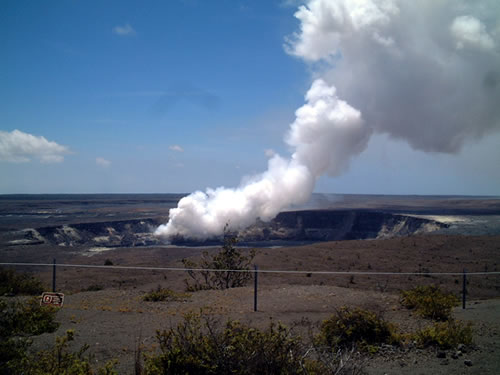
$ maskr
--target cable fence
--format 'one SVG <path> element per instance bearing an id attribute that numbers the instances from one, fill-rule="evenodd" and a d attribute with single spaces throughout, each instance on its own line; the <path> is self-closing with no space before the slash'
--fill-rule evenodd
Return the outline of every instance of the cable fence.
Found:
<path id="1" fill-rule="evenodd" d="M 369 271 L 360 271 L 352 270 L 346 271 L 324 270 L 297 270 L 275 269 L 263 269 L 255 265 L 253 269 L 221 269 L 199 268 L 171 267 L 135 266 L 105 265 L 58 263 L 57 264 L 55 258 L 52 263 L 1 262 L 0 266 L 21 267 L 52 267 L 52 291 L 57 292 L 57 269 L 79 268 L 88 269 L 93 269 L 107 271 L 115 270 L 134 271 L 147 271 L 180 272 L 187 273 L 191 272 L 220 273 L 249 273 L 253 274 L 254 280 L 254 311 L 258 311 L 258 286 L 259 274 L 264 275 L 277 275 L 281 274 L 286 275 L 305 275 L 310 278 L 312 275 L 337 276 L 351 276 L 351 283 L 354 284 L 353 280 L 354 276 L 392 276 L 438 277 L 443 276 L 454 277 L 458 277 L 462 279 L 461 285 L 462 305 L 465 310 L 468 291 L 469 278 L 472 276 L 486 277 L 491 276 L 500 275 L 500 271 L 477 271 L 469 272 L 465 269 L 461 272 L 407 272 Z M 459 279 L 455 279 L 455 284 L 458 284 Z M 495 288 L 499 289 L 500 285 Z"/>

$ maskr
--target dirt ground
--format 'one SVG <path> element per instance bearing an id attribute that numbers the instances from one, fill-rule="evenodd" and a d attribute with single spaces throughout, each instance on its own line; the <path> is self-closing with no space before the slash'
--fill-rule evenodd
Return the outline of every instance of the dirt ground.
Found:
<path id="1" fill-rule="evenodd" d="M 82 292 L 66 296 L 65 304 L 56 318 L 62 324 L 56 333 L 43 335 L 36 338 L 35 349 L 46 348 L 52 344 L 56 335 L 62 335 L 68 329 L 74 329 L 78 334 L 73 348 L 77 348 L 85 343 L 89 344 L 97 365 L 112 359 L 118 359 L 119 374 L 133 374 L 135 350 L 139 344 L 147 350 L 156 349 L 155 331 L 177 324 L 187 312 L 199 312 L 201 308 L 207 313 L 224 321 L 229 318 L 246 322 L 255 327 L 266 328 L 271 320 L 282 322 L 307 339 L 309 329 L 324 319 L 341 306 L 359 307 L 378 312 L 386 319 L 397 324 L 401 331 L 411 332 L 429 323 L 400 306 L 397 294 L 382 292 L 357 290 L 334 286 L 292 285 L 283 284 L 278 286 L 264 285 L 259 292 L 258 312 L 253 312 L 253 287 L 248 287 L 219 291 L 206 291 L 194 293 L 183 302 L 144 302 L 141 297 L 155 285 L 147 285 L 129 290 L 108 289 L 94 292 Z M 452 359 L 453 351 L 447 351 L 445 359 L 437 358 L 435 349 L 390 350 L 365 360 L 365 370 L 370 374 L 497 374 L 500 367 L 500 299 L 469 301 L 466 310 L 456 308 L 454 314 L 456 318 L 474 323 L 474 347 L 456 359 Z M 472 360 L 472 366 L 466 366 L 464 360 Z"/>
<path id="2" fill-rule="evenodd" d="M 239 320 L 261 328 L 267 327 L 270 321 L 281 321 L 307 339 L 309 331 L 341 306 L 360 307 L 378 312 L 387 320 L 397 324 L 402 332 L 412 332 L 430 323 L 402 307 L 399 302 L 399 291 L 419 285 L 434 283 L 460 297 L 462 276 L 358 275 L 323 275 L 303 273 L 291 274 L 259 274 L 258 311 L 253 312 L 254 292 L 252 283 L 245 287 L 219 291 L 199 291 L 180 302 L 143 302 L 144 294 L 160 285 L 180 292 L 185 290 L 184 280 L 188 274 L 180 271 L 101 269 L 74 268 L 61 265 L 57 269 L 57 290 L 65 293 L 65 306 L 58 312 L 57 319 L 61 324 L 57 332 L 36 337 L 34 349 L 48 348 L 53 343 L 56 335 L 62 335 L 68 328 L 76 331 L 75 349 L 88 343 L 95 362 L 100 364 L 117 358 L 119 374 L 134 374 L 134 352 L 139 344 L 148 351 L 156 348 L 155 330 L 165 329 L 178 323 L 186 313 L 203 310 L 224 322 L 228 318 Z M 317 271 L 460 272 L 465 268 L 470 272 L 496 271 L 500 260 L 500 236 L 416 236 L 383 240 L 329 242 L 299 247 L 259 249 L 255 260 L 261 270 Z M 500 275 L 469 275 L 468 280 L 468 300 L 466 309 L 455 308 L 454 317 L 474 323 L 474 346 L 453 360 L 452 351 L 446 352 L 446 358 L 437 358 L 437 350 L 421 350 L 414 348 L 406 350 L 386 349 L 365 361 L 365 370 L 370 374 L 500 374 Z M 182 266 L 181 259 L 188 257 L 196 260 L 203 248 L 170 248 L 116 249 L 86 257 L 73 248 L 71 252 L 48 248 L 37 253 L 24 252 L 24 260 L 32 262 L 56 256 L 59 263 L 103 265 L 107 258 L 115 265 L 126 265 L 165 267 Z M 50 268 L 41 267 L 37 273 L 49 286 L 51 279 Z M 467 359 L 473 366 L 465 365 Z"/>

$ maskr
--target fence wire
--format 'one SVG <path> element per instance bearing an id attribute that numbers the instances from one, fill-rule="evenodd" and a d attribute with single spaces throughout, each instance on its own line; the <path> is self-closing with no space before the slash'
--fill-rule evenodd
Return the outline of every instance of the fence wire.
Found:
<path id="1" fill-rule="evenodd" d="M 216 269 L 194 268 L 168 267 L 131 266 L 116 266 L 76 264 L 58 263 L 18 263 L 14 262 L 10 263 L 5 262 L 1 262 L 0 266 L 41 266 L 54 267 L 54 265 L 58 267 L 90 268 L 115 270 L 140 270 L 163 271 L 186 272 L 224 272 L 247 273 L 264 273 L 300 274 L 335 275 L 385 275 L 418 276 L 444 275 L 451 276 L 459 276 L 465 273 L 468 275 L 500 275 L 500 271 L 468 272 L 469 271 L 455 272 L 396 272 L 374 271 L 322 271 L 292 270 L 254 269 Z"/>

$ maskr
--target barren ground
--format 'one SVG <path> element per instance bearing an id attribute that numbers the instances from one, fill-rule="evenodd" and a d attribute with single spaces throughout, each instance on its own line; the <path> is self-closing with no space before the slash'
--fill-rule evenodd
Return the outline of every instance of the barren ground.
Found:
<path id="1" fill-rule="evenodd" d="M 102 252 L 89 253 L 88 246 L 59 246 L 44 244 L 33 246 L 16 246 L 0 243 L 0 262 L 24 262 L 51 263 L 53 258 L 57 258 L 57 290 L 65 294 L 65 306 L 56 314 L 61 327 L 54 334 L 45 334 L 35 338 L 34 349 L 46 348 L 52 345 L 56 335 L 62 335 L 69 328 L 76 330 L 74 349 L 88 343 L 95 362 L 101 363 L 116 358 L 120 374 L 134 374 L 134 353 L 139 344 L 147 351 L 156 348 L 155 331 L 177 324 L 187 312 L 203 310 L 221 320 L 237 319 L 262 328 L 267 327 L 270 320 L 283 322 L 307 340 L 309 331 L 341 306 L 360 307 L 378 312 L 405 332 L 414 331 L 429 323 L 399 305 L 399 291 L 432 282 L 461 297 L 462 275 L 425 276 L 403 275 L 332 275 L 308 274 L 307 271 L 382 272 L 467 272 L 500 271 L 500 240 L 499 231 L 500 199 L 496 197 L 449 197 L 322 195 L 315 194 L 307 208 L 336 209 L 362 209 L 421 215 L 470 215 L 489 215 L 489 219 L 479 218 L 474 226 L 466 225 L 452 227 L 448 234 L 413 236 L 381 240 L 365 240 L 317 243 L 312 245 L 276 248 L 259 248 L 254 262 L 262 270 L 306 271 L 305 273 L 259 274 L 258 312 L 253 312 L 253 286 L 222 291 L 201 291 L 180 302 L 142 302 L 143 294 L 159 286 L 184 292 L 186 272 L 178 271 L 72 268 L 61 264 L 82 264 L 103 265 L 107 258 L 116 266 L 182 267 L 182 258 L 196 259 L 205 248 L 157 247 L 118 248 Z M 365 370 L 370 374 L 500 374 L 500 275 L 469 275 L 467 309 L 455 308 L 455 318 L 474 322 L 474 346 L 454 360 L 448 351 L 445 358 L 437 358 L 435 349 L 417 350 L 382 349 L 379 354 L 364 359 Z M 181 196 L 168 194 L 150 195 L 110 195 L 0 196 L 0 230 L 3 234 L 25 228 L 116 220 L 156 218 L 166 222 L 169 208 L 174 207 Z M 33 271 L 50 287 L 52 277 L 49 267 L 15 267 L 20 270 Z M 465 359 L 472 361 L 472 366 L 465 366 Z"/>
<path id="2" fill-rule="evenodd" d="M 229 318 L 236 319 L 264 328 L 269 324 L 270 319 L 283 322 L 307 339 L 309 327 L 315 327 L 340 306 L 361 307 L 379 312 L 386 319 L 395 323 L 406 333 L 430 324 L 399 305 L 399 290 L 430 283 L 438 284 L 460 297 L 462 276 L 400 276 L 291 274 L 260 274 L 258 312 L 253 312 L 253 286 L 222 291 L 202 291 L 181 302 L 142 302 L 142 296 L 159 285 L 184 292 L 184 280 L 187 276 L 184 272 L 105 269 L 83 269 L 60 266 L 57 275 L 58 289 L 66 293 L 65 304 L 56 317 L 62 324 L 56 333 L 42 335 L 36 339 L 35 348 L 43 348 L 53 343 L 55 335 L 61 335 L 68 329 L 75 329 L 77 333 L 76 347 L 89 343 L 96 362 L 102 363 L 110 359 L 118 359 L 120 374 L 133 374 L 134 352 L 139 342 L 146 349 L 155 350 L 155 331 L 176 324 L 186 312 L 198 312 L 202 309 L 223 321 Z M 255 261 L 261 270 L 353 271 L 436 272 L 460 272 L 465 268 L 470 272 L 489 270 L 497 272 L 500 259 L 500 237 L 488 236 L 477 237 L 430 235 L 381 240 L 330 242 L 298 247 L 267 249 L 259 249 Z M 474 322 L 475 347 L 456 359 L 451 359 L 451 350 L 445 359 L 436 357 L 436 349 L 383 352 L 365 360 L 365 368 L 369 374 L 498 374 L 500 367 L 500 275 L 490 276 L 469 275 L 467 310 L 455 309 L 455 317 Z M 180 266 L 183 257 L 196 258 L 202 250 L 198 248 L 171 248 L 141 249 L 114 249 L 88 258 L 74 253 L 57 254 L 58 262 L 103 265 L 106 258 L 115 265 L 135 265 L 161 267 Z M 39 274 L 48 284 L 52 276 L 47 268 L 42 268 Z M 98 291 L 82 291 L 91 286 L 103 287 Z M 40 255 L 30 254 L 29 261 L 35 261 Z M 472 360 L 472 366 L 465 366 L 464 359 Z"/>

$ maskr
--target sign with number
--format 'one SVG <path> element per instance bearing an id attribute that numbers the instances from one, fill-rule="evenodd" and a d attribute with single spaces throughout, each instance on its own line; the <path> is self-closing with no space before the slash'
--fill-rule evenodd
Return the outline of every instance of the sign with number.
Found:
<path id="1" fill-rule="evenodd" d="M 42 295 L 41 301 L 41 305 L 51 305 L 59 307 L 63 307 L 64 298 L 64 294 L 62 293 L 48 292 L 44 292 Z"/>

